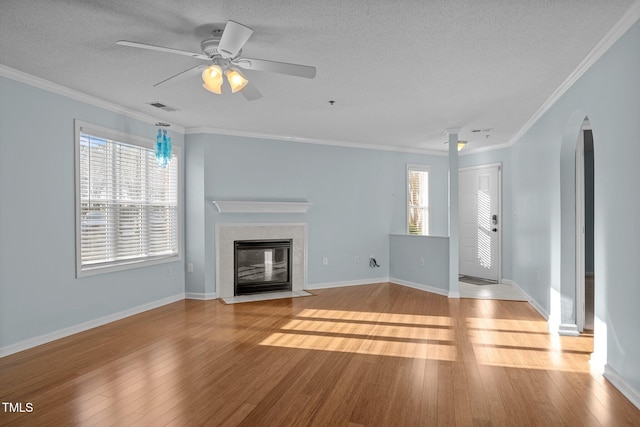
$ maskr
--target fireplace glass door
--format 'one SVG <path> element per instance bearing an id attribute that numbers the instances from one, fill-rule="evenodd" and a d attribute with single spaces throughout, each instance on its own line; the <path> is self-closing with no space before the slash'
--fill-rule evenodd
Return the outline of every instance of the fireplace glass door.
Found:
<path id="1" fill-rule="evenodd" d="M 278 291 L 291 291 L 292 287 L 291 280 L 291 269 L 290 256 L 292 240 L 243 240 L 234 242 L 235 246 L 234 266 L 235 272 L 235 279 L 234 283 L 235 295 L 242 295 Z"/>

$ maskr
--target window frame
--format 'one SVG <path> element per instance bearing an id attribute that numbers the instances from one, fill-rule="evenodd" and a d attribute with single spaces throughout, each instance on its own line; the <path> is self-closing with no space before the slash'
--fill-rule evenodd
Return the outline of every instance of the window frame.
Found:
<path id="1" fill-rule="evenodd" d="M 151 150 L 155 149 L 155 140 L 108 128 L 79 120 L 75 120 L 74 148 L 75 152 L 75 227 L 76 277 L 79 278 L 157 265 L 182 261 L 184 250 L 184 232 L 183 221 L 184 199 L 182 184 L 182 167 L 183 161 L 181 148 L 174 144 L 172 149 L 177 161 L 177 175 L 176 179 L 177 191 L 177 238 L 178 250 L 177 254 L 162 256 L 154 256 L 140 259 L 115 261 L 107 264 L 83 268 L 82 263 L 81 229 L 82 221 L 80 150 L 80 133 L 98 137 Z"/>
<path id="2" fill-rule="evenodd" d="M 432 182 L 431 166 L 423 164 L 406 164 L 405 178 L 406 192 L 405 191 L 406 201 L 405 205 L 406 209 L 406 224 L 405 231 L 408 235 L 421 236 L 430 235 L 431 229 L 431 180 Z M 410 222 L 411 224 L 410 216 L 411 212 L 410 197 L 411 186 L 410 181 L 410 174 L 412 171 L 425 172 L 428 174 L 427 192 L 427 207 L 426 205 L 427 214 L 426 233 L 419 234 L 411 233 L 410 230 Z M 426 209 L 423 206 L 422 209 Z"/>

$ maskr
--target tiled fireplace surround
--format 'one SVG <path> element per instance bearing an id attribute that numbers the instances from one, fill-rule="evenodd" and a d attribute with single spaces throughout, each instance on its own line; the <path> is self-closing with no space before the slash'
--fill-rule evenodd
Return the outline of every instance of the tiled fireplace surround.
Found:
<path id="1" fill-rule="evenodd" d="M 218 298 L 228 298 L 234 296 L 234 241 L 239 240 L 259 240 L 292 239 L 291 264 L 292 291 L 300 291 L 304 289 L 306 281 L 306 263 L 307 227 L 306 223 L 217 223 L 216 228 L 216 278 Z"/>

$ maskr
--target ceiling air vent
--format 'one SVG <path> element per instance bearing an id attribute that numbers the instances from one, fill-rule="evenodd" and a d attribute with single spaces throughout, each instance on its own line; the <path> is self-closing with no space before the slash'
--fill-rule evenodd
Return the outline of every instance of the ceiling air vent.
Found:
<path id="1" fill-rule="evenodd" d="M 147 103 L 149 105 L 153 106 L 153 107 L 161 109 L 168 112 L 172 112 L 179 111 L 179 109 L 174 107 L 169 106 L 163 103 L 156 101 Z"/>

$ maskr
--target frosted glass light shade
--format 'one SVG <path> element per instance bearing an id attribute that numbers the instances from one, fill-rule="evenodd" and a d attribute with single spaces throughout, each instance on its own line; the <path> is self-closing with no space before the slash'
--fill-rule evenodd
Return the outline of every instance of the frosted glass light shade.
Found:
<path id="1" fill-rule="evenodd" d="M 221 94 L 222 90 L 223 76 L 221 67 L 217 65 L 212 65 L 205 69 L 202 74 L 203 83 L 203 87 L 211 92 L 217 94 Z"/>
<path id="2" fill-rule="evenodd" d="M 226 71 L 227 79 L 231 87 L 233 94 L 241 90 L 245 87 L 248 81 L 237 69 L 232 68 Z"/>

